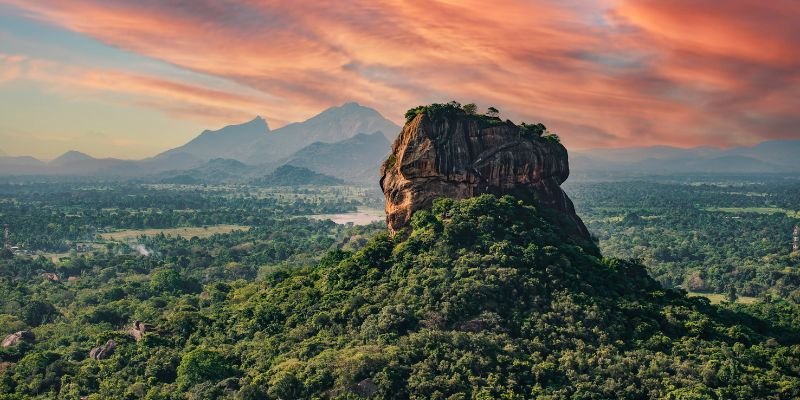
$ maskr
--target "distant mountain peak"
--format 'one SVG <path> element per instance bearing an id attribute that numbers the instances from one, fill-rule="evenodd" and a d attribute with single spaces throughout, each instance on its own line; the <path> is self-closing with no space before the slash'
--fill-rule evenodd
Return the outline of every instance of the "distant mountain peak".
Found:
<path id="1" fill-rule="evenodd" d="M 217 130 L 206 130 L 202 133 L 225 134 L 234 131 L 245 129 L 251 130 L 251 129 L 256 131 L 261 130 L 265 133 L 271 131 L 266 120 L 260 116 L 256 116 L 255 118 L 246 122 L 237 124 L 231 124 Z"/>
<path id="2" fill-rule="evenodd" d="M 362 108 L 369 109 L 371 108 L 363 106 L 362 105 L 356 102 L 353 101 L 344 103 L 340 106 L 337 108 L 346 109 L 358 109 Z"/>
<path id="3" fill-rule="evenodd" d="M 207 161 L 216 158 L 224 158 L 233 159 L 253 165 L 279 161 L 285 159 L 304 147 L 316 142 L 331 143 L 343 141 L 363 132 L 383 132 L 387 140 L 393 139 L 401 127 L 383 117 L 378 111 L 355 102 L 347 102 L 340 105 L 331 107 L 304 121 L 289 123 L 271 132 L 264 118 L 258 116 L 247 122 L 236 125 L 230 125 L 217 130 L 207 130 L 184 145 L 167 151 L 155 157 L 156 161 L 168 155 L 180 152 L 190 154 L 200 160 Z"/>
<path id="4" fill-rule="evenodd" d="M 166 156 L 178 153 L 186 153 L 200 160 L 207 160 L 218 158 L 240 159 L 259 141 L 266 138 L 270 130 L 266 120 L 259 115 L 251 120 L 240 124 L 228 125 L 217 130 L 205 130 L 199 135 L 182 146 L 167 151 L 158 155 L 154 159 L 162 159 Z"/>
<path id="5" fill-rule="evenodd" d="M 356 102 L 347 102 L 340 105 L 331 107 L 326 109 L 316 116 L 310 119 L 313 119 L 325 116 L 337 115 L 360 114 L 381 115 L 378 111 L 374 109 L 360 104 Z"/>
<path id="6" fill-rule="evenodd" d="M 93 157 L 85 153 L 75 150 L 69 150 L 50 162 L 51 164 L 55 164 L 57 165 L 72 162 L 90 160 L 94 159 Z"/>
<path id="7" fill-rule="evenodd" d="M 268 125 L 268 122 L 264 118 L 259 115 L 254 118 L 250 121 L 245 124 L 251 124 L 264 125 L 267 131 L 271 130 L 270 129 Z"/>

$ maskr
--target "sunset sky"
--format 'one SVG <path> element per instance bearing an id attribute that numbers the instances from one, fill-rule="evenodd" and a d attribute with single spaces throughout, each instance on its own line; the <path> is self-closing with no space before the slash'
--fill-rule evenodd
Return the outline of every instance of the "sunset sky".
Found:
<path id="1" fill-rule="evenodd" d="M 0 150 L 8 154 L 51 158 L 72 148 L 100 157 L 142 158 L 182 144 L 202 131 L 263 116 L 273 128 L 310 117 L 326 108 L 352 100 L 375 109 L 399 124 L 406 109 L 420 104 L 453 100 L 500 108 L 502 117 L 518 121 L 542 121 L 572 149 L 664 145 L 684 147 L 749 145 L 769 139 L 800 139 L 800 0 L 719 0 L 431 1 L 366 0 L 327 2 L 304 0 L 283 1 L 161 0 L 0 0 Z"/>

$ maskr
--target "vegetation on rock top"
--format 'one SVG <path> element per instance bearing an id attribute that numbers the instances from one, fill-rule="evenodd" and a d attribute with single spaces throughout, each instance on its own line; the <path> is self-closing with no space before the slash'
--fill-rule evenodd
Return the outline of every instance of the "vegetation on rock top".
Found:
<path id="1" fill-rule="evenodd" d="M 463 105 L 455 100 L 447 103 L 435 103 L 427 105 L 422 105 L 408 110 L 405 114 L 406 122 L 410 122 L 418 115 L 424 114 L 431 118 L 453 116 L 466 117 L 476 119 L 482 128 L 494 126 L 505 125 L 518 129 L 522 137 L 560 143 L 560 138 L 554 133 L 548 131 L 544 124 L 540 123 L 531 124 L 523 122 L 518 126 L 509 120 L 503 121 L 499 116 L 499 110 L 490 106 L 485 114 L 477 114 L 477 105 L 473 103 Z"/>

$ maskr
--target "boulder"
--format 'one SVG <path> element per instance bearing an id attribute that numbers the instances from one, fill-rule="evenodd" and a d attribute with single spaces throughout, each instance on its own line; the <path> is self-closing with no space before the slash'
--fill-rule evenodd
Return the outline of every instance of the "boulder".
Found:
<path id="1" fill-rule="evenodd" d="M 108 340 L 104 345 L 93 348 L 90 350 L 89 357 L 96 360 L 102 360 L 107 358 L 113 354 L 116 347 L 117 347 L 117 343 L 113 340 Z"/>
<path id="2" fill-rule="evenodd" d="M 153 327 L 150 325 L 140 321 L 134 321 L 131 327 L 127 332 L 138 342 L 143 338 L 144 334 L 153 331 Z"/>
<path id="3" fill-rule="evenodd" d="M 45 279 L 48 280 L 55 282 L 59 282 L 60 280 L 59 276 L 55 273 L 45 272 L 40 275 Z"/>
<path id="4" fill-rule="evenodd" d="M 16 364 L 12 362 L 8 362 L 2 361 L 4 362 L 0 362 L 0 374 L 2 374 L 5 370 L 10 368 L 14 366 Z"/>
<path id="5" fill-rule="evenodd" d="M 6 337 L 2 342 L 2 347 L 5 348 L 13 346 L 21 342 L 27 342 L 31 343 L 35 341 L 35 336 L 32 332 L 23 330 L 11 334 Z"/>
<path id="6" fill-rule="evenodd" d="M 373 381 L 371 378 L 367 378 L 357 383 L 351 390 L 354 393 L 361 397 L 368 398 L 373 397 L 377 392 L 379 388 Z"/>

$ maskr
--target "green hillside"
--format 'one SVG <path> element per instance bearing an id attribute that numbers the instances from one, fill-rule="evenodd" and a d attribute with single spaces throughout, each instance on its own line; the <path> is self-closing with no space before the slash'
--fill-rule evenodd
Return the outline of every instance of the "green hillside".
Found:
<path id="1" fill-rule="evenodd" d="M 67 399 L 89 394 L 91 398 L 206 399 L 391 398 L 440 399 L 612 398 L 729 399 L 775 398 L 788 399 L 800 397 L 800 350 L 796 307 L 782 302 L 753 308 L 720 308 L 678 291 L 664 290 L 635 262 L 596 258 L 596 250 L 566 244 L 566 236 L 542 218 L 535 208 L 510 197 L 496 198 L 488 195 L 459 201 L 439 200 L 432 210 L 415 213 L 410 231 L 393 238 L 381 233 L 357 252 L 333 251 L 313 267 L 274 270 L 258 282 L 209 282 L 202 288 L 177 264 L 132 277 L 116 294 L 101 291 L 116 300 L 102 306 L 65 310 L 63 319 L 37 327 L 38 343 L 4 350 L 3 357 L 18 363 L 0 375 L 0 393 L 22 393 L 21 397 L 0 395 L 0 399 L 57 397 Z M 120 329 L 128 318 L 145 318 L 158 329 L 137 343 Z M 111 337 L 119 343 L 116 353 L 101 361 L 86 358 L 81 343 L 103 344 Z"/>
<path id="2" fill-rule="evenodd" d="M 260 186 L 284 186 L 315 185 L 324 186 L 341 185 L 344 181 L 334 177 L 316 172 L 304 167 L 300 167 L 289 165 L 284 165 L 279 167 L 270 174 L 262 178 L 253 181 L 253 184 Z"/>

